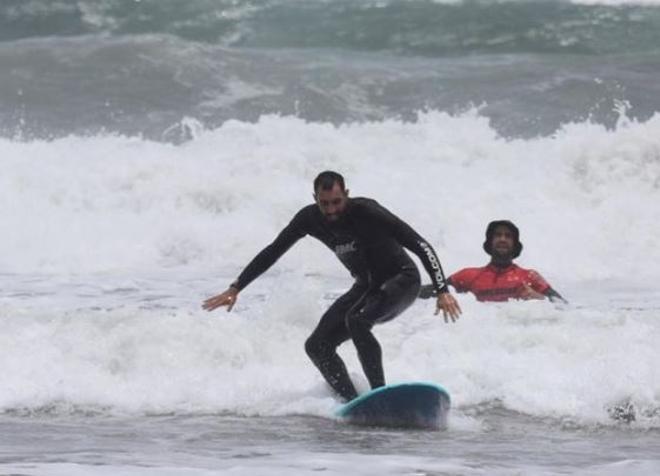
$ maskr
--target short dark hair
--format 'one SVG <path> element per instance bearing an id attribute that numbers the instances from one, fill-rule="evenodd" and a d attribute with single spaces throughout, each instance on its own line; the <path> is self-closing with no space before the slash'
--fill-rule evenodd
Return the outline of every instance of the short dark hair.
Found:
<path id="1" fill-rule="evenodd" d="M 315 194 L 320 190 L 331 190 L 336 182 L 339 185 L 342 191 L 345 190 L 345 184 L 343 176 L 336 172 L 332 171 L 322 171 L 315 179 L 313 185 Z"/>

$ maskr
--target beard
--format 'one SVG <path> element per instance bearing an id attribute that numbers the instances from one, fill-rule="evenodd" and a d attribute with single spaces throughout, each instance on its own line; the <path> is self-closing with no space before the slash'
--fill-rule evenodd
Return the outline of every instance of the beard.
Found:
<path id="1" fill-rule="evenodd" d="M 513 249 L 499 250 L 495 248 L 492 248 L 491 253 L 491 255 L 493 259 L 501 262 L 512 261 L 513 257 Z"/>

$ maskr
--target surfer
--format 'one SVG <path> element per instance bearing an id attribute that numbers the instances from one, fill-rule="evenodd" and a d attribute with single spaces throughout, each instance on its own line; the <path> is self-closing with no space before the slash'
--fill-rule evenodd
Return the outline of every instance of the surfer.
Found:
<path id="1" fill-rule="evenodd" d="M 204 301 L 203 308 L 210 311 L 225 305 L 229 312 L 235 304 L 239 294 L 247 285 L 268 269 L 297 241 L 307 235 L 314 237 L 330 248 L 355 279 L 351 288 L 336 300 L 322 316 L 316 328 L 305 343 L 306 352 L 333 390 L 347 401 L 358 395 L 336 348 L 345 341 L 352 338 L 364 372 L 372 388 L 384 386 L 385 382 L 380 344 L 371 332 L 372 326 L 394 319 L 415 301 L 420 289 L 420 276 L 416 265 L 404 249 L 408 249 L 419 257 L 431 279 L 433 292 L 437 296 L 436 315 L 441 310 L 446 323 L 460 318 L 461 310 L 456 300 L 449 292 L 439 259 L 430 244 L 410 226 L 372 199 L 366 198 L 350 198 L 342 176 L 336 172 L 326 171 L 319 174 L 313 182 L 315 203 L 302 208 L 271 244 L 258 253 L 227 290 Z"/>
<path id="2" fill-rule="evenodd" d="M 479 301 L 494 301 L 499 302 L 511 299 L 547 299 L 566 303 L 565 299 L 547 283 L 539 273 L 532 269 L 525 269 L 514 264 L 513 260 L 519 256 L 523 248 L 522 244 L 519 239 L 519 229 L 509 220 L 497 220 L 490 223 L 487 228 L 485 241 L 483 245 L 485 252 L 491 256 L 491 261 L 487 266 L 478 268 L 464 268 L 451 275 L 446 281 L 459 292 L 472 292 Z M 431 285 L 425 285 L 421 287 L 419 298 L 425 299 L 435 296 L 435 288 Z"/>

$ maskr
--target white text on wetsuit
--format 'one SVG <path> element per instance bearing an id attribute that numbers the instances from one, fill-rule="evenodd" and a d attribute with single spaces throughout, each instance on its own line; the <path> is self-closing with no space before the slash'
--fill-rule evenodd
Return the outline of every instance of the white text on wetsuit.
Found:
<path id="1" fill-rule="evenodd" d="M 336 255 L 341 255 L 352 252 L 357 251 L 355 241 L 351 241 L 353 242 L 342 244 L 336 245 L 334 249 Z"/>
<path id="2" fill-rule="evenodd" d="M 432 248 L 424 241 L 420 241 L 419 244 L 426 254 L 431 266 L 435 273 L 435 277 L 437 284 L 440 289 L 444 287 L 445 285 L 444 279 L 439 262 Z"/>

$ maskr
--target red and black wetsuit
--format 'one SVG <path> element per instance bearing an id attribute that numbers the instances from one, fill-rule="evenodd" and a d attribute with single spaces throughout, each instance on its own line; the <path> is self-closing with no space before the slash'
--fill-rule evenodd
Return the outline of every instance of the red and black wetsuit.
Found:
<path id="1" fill-rule="evenodd" d="M 380 345 L 371 332 L 372 325 L 395 318 L 414 301 L 419 292 L 420 280 L 418 269 L 404 248 L 410 250 L 419 257 L 432 280 L 432 287 L 436 293 L 447 291 L 446 281 L 438 258 L 430 244 L 407 224 L 373 200 L 366 198 L 352 198 L 337 223 L 328 221 L 316 205 L 309 205 L 300 210 L 270 245 L 263 249 L 247 266 L 232 286 L 241 290 L 278 260 L 293 244 L 306 235 L 314 236 L 333 251 L 355 279 L 352 288 L 335 301 L 322 317 L 317 327 L 307 340 L 305 346 L 307 353 L 334 390 L 348 401 L 358 395 L 336 350 L 341 343 L 351 338 L 355 344 L 363 369 L 372 388 L 385 385 Z"/>
<path id="2" fill-rule="evenodd" d="M 459 271 L 450 276 L 450 282 L 457 292 L 470 292 L 474 294 L 478 301 L 486 301 L 499 302 L 522 298 L 526 285 L 530 287 L 535 291 L 545 295 L 551 287 L 536 270 L 522 268 L 513 263 L 505 267 L 499 267 L 491 263 L 485 267 L 477 268 L 466 268 Z"/>
<path id="3" fill-rule="evenodd" d="M 500 302 L 512 299 L 525 299 L 525 285 L 544 295 L 552 301 L 568 302 L 549 285 L 539 273 L 534 270 L 522 268 L 512 263 L 508 265 L 499 266 L 492 263 L 484 267 L 478 268 L 465 268 L 451 275 L 447 280 L 448 284 L 453 285 L 458 292 L 472 292 L 480 302 Z M 425 285 L 420 288 L 419 298 L 426 299 L 438 296 L 432 285 Z"/>

